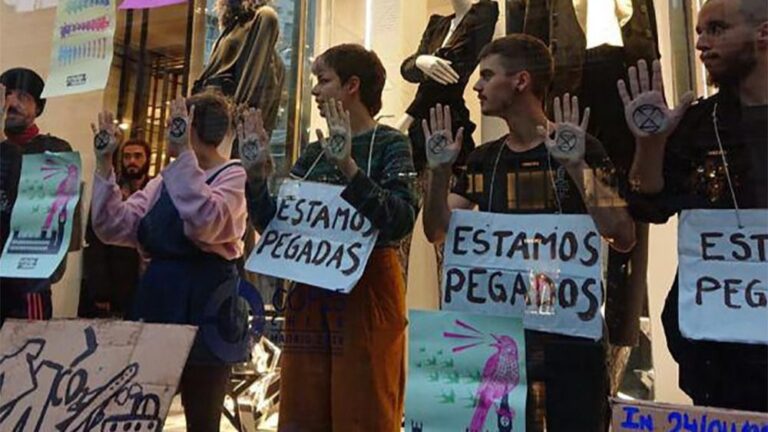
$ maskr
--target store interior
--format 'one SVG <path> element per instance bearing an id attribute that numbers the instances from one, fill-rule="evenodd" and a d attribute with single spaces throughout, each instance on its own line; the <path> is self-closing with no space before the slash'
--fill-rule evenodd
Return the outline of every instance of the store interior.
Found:
<path id="1" fill-rule="evenodd" d="M 151 174 L 159 172 L 168 161 L 164 156 L 165 140 L 163 126 L 168 116 L 167 103 L 176 96 L 186 94 L 208 60 L 219 31 L 213 1 L 197 0 L 159 8 L 118 12 L 114 55 L 108 86 L 104 90 L 49 99 L 45 114 L 39 120 L 40 128 L 68 140 L 81 154 L 85 174 L 93 171 L 90 124 L 102 108 L 116 111 L 119 126 L 127 136 L 144 138 L 152 144 Z M 287 70 L 271 144 L 280 173 L 285 174 L 321 122 L 309 95 L 311 84 L 310 66 L 314 55 L 331 46 L 345 42 L 359 43 L 377 52 L 388 71 L 383 110 L 377 120 L 396 127 L 416 93 L 416 86 L 404 80 L 399 73 L 401 62 L 415 51 L 427 22 L 432 14 L 450 15 L 453 9 L 449 0 L 274 0 L 272 5 L 278 13 L 281 30 L 276 48 Z M 622 381 L 617 384 L 618 395 L 674 403 L 690 402 L 677 386 L 677 367 L 667 350 L 660 319 L 664 300 L 676 268 L 676 220 L 663 225 L 650 227 L 648 249 L 647 294 L 637 326 L 637 340 Z M 694 52 L 692 20 L 698 9 L 700 0 L 652 1 L 658 47 L 665 74 L 667 100 L 675 101 L 690 88 L 702 97 L 711 92 Z M 4 0 L 0 5 L 0 70 L 24 65 L 45 75 L 49 69 L 52 33 L 56 10 L 56 0 Z M 232 394 L 236 399 L 228 401 L 233 427 L 250 432 L 274 423 L 279 375 L 279 347 L 265 339 L 254 350 L 254 362 L 239 369 Z M 407 307 L 411 309 L 435 309 L 439 307 L 438 274 L 434 251 L 421 230 L 417 228 L 412 239 L 409 266 L 408 280 Z M 63 280 L 53 289 L 55 318 L 76 317 L 80 283 L 81 252 L 68 254 L 68 270 Z M 465 93 L 466 106 L 478 127 L 473 138 L 479 143 L 500 137 L 503 129 L 499 121 L 482 116 L 470 84 Z M 519 1 L 500 1 L 496 35 L 503 35 L 519 21 Z M 644 1 L 622 1 L 630 14 L 647 7 Z M 88 206 L 89 189 L 87 177 L 82 206 Z M 267 299 L 272 283 L 261 281 Z"/>

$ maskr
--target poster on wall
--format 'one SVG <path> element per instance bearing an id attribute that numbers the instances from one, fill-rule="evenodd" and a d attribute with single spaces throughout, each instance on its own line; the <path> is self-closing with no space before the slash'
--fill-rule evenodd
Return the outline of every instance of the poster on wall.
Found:
<path id="1" fill-rule="evenodd" d="M 447 431 L 464 432 L 484 432 L 488 431 L 511 432 L 525 431 L 527 383 L 526 375 L 524 334 L 522 322 L 519 318 L 478 315 L 456 312 L 411 310 L 409 316 L 409 342 L 405 432 Z"/>
<path id="2" fill-rule="evenodd" d="M 24 155 L 17 199 L 12 212 L 9 236 L 0 259 L 0 276 L 14 278 L 49 278 L 65 257 L 69 248 L 75 212 L 80 196 L 81 164 L 79 153 L 75 152 Z"/>
<path id="3" fill-rule="evenodd" d="M 126 431 L 161 431 L 179 382 L 181 374 L 196 333 L 196 327 L 101 320 L 96 321 L 80 320 L 30 321 L 7 320 L 0 333 L 0 430 L 25 432 Z"/>
<path id="4" fill-rule="evenodd" d="M 689 210 L 681 213 L 678 232 L 680 327 L 683 335 L 694 340 L 767 344 L 768 339 L 768 257 L 766 251 L 768 240 L 768 211 L 755 209 L 739 210 L 738 216 L 734 210 Z"/>
<path id="5" fill-rule="evenodd" d="M 369 220 L 341 197 L 344 187 L 311 182 L 288 180 L 280 188 L 275 215 L 263 233 L 246 263 L 246 269 L 253 272 L 290 280 L 338 292 L 349 293 L 361 278 L 378 237 L 378 233 Z"/>
<path id="6" fill-rule="evenodd" d="M 116 25 L 115 0 L 59 0 L 55 19 L 49 72 L 42 97 L 51 97 L 68 95 L 104 89 L 107 85 L 113 54 L 113 38 Z"/>
<path id="7" fill-rule="evenodd" d="M 183 3 L 187 3 L 188 0 L 124 0 L 119 7 L 120 10 L 133 9 L 146 9 L 155 8 L 177 4 Z"/>
<path id="8" fill-rule="evenodd" d="M 4 0 L 4 3 L 9 6 L 15 8 L 15 12 L 18 13 L 32 12 L 38 10 L 56 7 L 59 0 Z"/>
<path id="9" fill-rule="evenodd" d="M 443 309 L 493 315 L 522 317 L 525 328 L 544 332 L 590 338 L 597 341 L 603 335 L 603 322 L 601 308 L 603 301 L 602 278 L 602 239 L 589 215 L 517 215 L 458 210 L 453 211 L 444 247 L 442 299 Z"/>

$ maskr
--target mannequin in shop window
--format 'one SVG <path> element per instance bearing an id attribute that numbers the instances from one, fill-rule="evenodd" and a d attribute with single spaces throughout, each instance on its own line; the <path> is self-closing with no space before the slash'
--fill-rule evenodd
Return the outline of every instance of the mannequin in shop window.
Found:
<path id="1" fill-rule="evenodd" d="M 447 16 L 435 15 L 431 16 L 416 53 L 406 59 L 401 66 L 401 74 L 408 82 L 419 84 L 417 94 L 398 125 L 402 132 L 407 132 L 412 143 L 415 167 L 419 173 L 423 171 L 426 161 L 423 132 L 421 128 L 421 120 L 428 118 L 429 109 L 439 103 L 450 107 L 455 129 L 454 133 L 460 128 L 464 128 L 464 140 L 462 150 L 456 165 L 462 167 L 467 154 L 474 148 L 472 134 L 477 127 L 471 120 L 463 95 L 470 76 L 478 64 L 478 55 L 483 47 L 491 41 L 499 14 L 497 2 L 486 0 L 481 0 L 475 3 L 470 0 L 450 0 L 455 14 Z"/>
<path id="2" fill-rule="evenodd" d="M 216 7 L 221 33 L 213 47 L 209 61 L 193 88 L 193 95 L 208 87 L 214 87 L 238 105 L 244 104 L 262 111 L 266 130 L 271 132 L 276 124 L 278 110 L 284 79 L 285 67 L 275 48 L 279 34 L 279 26 L 277 13 L 269 4 L 271 0 L 217 0 Z M 237 145 L 232 147 L 232 157 L 237 156 Z"/>
<path id="3" fill-rule="evenodd" d="M 592 120 L 588 132 L 604 143 L 607 154 L 614 164 L 622 189 L 626 189 L 626 180 L 634 152 L 634 139 L 623 118 L 623 104 L 614 88 L 614 82 L 625 78 L 627 67 L 642 59 L 650 63 L 659 57 L 655 12 L 652 0 L 507 0 L 507 33 L 526 33 L 539 38 L 549 45 L 555 61 L 555 75 L 546 104 L 550 107 L 554 96 L 566 93 L 576 94 L 585 106 L 591 106 Z M 613 350 L 610 361 L 617 366 L 612 368 L 613 394 L 630 351 L 627 347 L 636 345 L 639 337 L 639 318 L 645 298 L 648 237 L 647 224 L 636 224 L 638 244 L 630 254 L 610 250 L 606 294 L 606 321 Z"/>

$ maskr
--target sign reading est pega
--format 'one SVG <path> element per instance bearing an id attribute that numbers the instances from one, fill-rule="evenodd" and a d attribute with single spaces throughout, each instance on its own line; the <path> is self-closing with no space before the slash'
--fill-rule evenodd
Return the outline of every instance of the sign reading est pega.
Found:
<path id="1" fill-rule="evenodd" d="M 680 325 L 682 333 L 691 339 L 749 343 L 768 343 L 768 268 L 766 256 L 768 241 L 768 210 L 740 210 L 741 228 L 734 210 L 691 210 L 682 213 L 678 232 Z"/>

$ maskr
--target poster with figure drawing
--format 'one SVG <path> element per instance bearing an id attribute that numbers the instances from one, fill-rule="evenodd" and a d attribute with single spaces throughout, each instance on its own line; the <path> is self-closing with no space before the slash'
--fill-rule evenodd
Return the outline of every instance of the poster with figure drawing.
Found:
<path id="1" fill-rule="evenodd" d="M 21 432 L 160 431 L 168 412 L 197 329 L 190 326 L 147 324 L 137 322 L 70 320 L 38 321 L 8 320 L 0 332 L 0 430 Z"/>
<path id="2" fill-rule="evenodd" d="M 525 413 L 527 389 L 524 334 L 522 319 L 441 311 L 421 311 L 411 310 L 409 316 L 409 359 L 406 395 L 406 432 L 525 432 Z"/>
<path id="3" fill-rule="evenodd" d="M 75 211 L 80 195 L 81 163 L 79 153 L 52 153 L 25 155 L 23 159 L 17 198 L 12 212 L 10 234 L 0 258 L 0 276 L 15 278 L 49 278 L 64 258 L 69 248 Z"/>
<path id="4" fill-rule="evenodd" d="M 113 54 L 113 38 L 116 26 L 115 0 L 60 0 L 57 7 L 56 18 L 54 25 L 49 72 L 42 97 L 54 97 L 104 89 L 107 85 Z"/>

